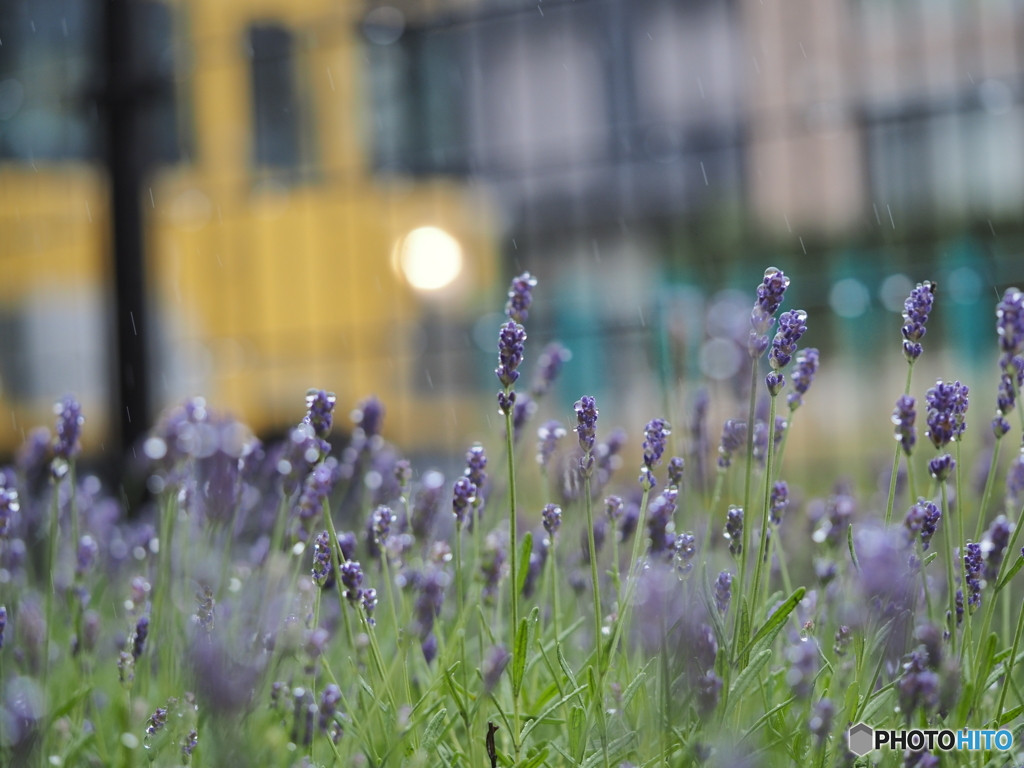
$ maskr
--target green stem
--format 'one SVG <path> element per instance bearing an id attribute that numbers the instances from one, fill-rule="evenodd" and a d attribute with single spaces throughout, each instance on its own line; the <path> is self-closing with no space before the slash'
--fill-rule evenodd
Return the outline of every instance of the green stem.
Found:
<path id="1" fill-rule="evenodd" d="M 893 462 L 893 466 L 887 503 L 885 522 L 885 526 L 887 529 L 891 522 L 896 490 L 900 454 L 902 449 L 901 442 L 897 439 Z M 914 361 L 909 362 L 906 382 L 905 386 L 904 395 L 909 395 L 911 387 Z"/>
<path id="2" fill-rule="evenodd" d="M 950 615 L 949 625 L 951 648 L 955 654 L 956 648 L 957 627 L 955 597 L 956 588 L 954 576 L 952 550 L 953 532 L 949 520 L 949 509 L 945 481 L 940 481 L 942 511 L 945 522 L 943 536 L 945 542 L 944 552 L 947 574 L 948 602 Z"/>
<path id="3" fill-rule="evenodd" d="M 725 475 L 728 468 L 719 466 L 717 470 L 716 477 L 712 499 L 708 513 L 708 520 L 704 540 L 705 552 L 710 551 L 710 545 L 713 535 L 715 514 L 721 499 Z"/>
<path id="4" fill-rule="evenodd" d="M 42 678 L 45 697 L 49 683 L 49 660 L 53 621 L 53 602 L 56 589 L 55 582 L 55 573 L 58 555 L 59 515 L 59 492 L 60 480 L 53 483 L 53 489 L 49 527 L 49 553 L 48 566 L 49 588 L 46 593 L 45 607 L 46 615 L 45 641 L 43 647 L 43 671 Z"/>
<path id="5" fill-rule="evenodd" d="M 998 461 L 1001 445 L 1001 437 L 997 437 L 993 447 L 985 486 L 979 508 L 974 537 L 974 541 L 979 541 L 984 527 L 986 509 L 989 502 L 994 485 L 995 476 L 997 471 Z"/>
<path id="6" fill-rule="evenodd" d="M 591 479 L 588 471 L 584 479 L 584 488 L 588 533 L 589 557 L 594 605 L 595 627 L 595 657 L 598 669 L 602 669 L 601 660 L 601 637 L 602 617 L 598 570 L 597 565 L 597 553 L 595 545 L 591 492 Z"/>
<path id="7" fill-rule="evenodd" d="M 758 603 L 762 574 L 764 563 L 767 558 L 767 546 L 769 534 L 768 520 L 772 485 L 773 456 L 774 452 L 773 448 L 775 431 L 775 419 L 777 400 L 777 395 L 772 393 L 770 402 L 769 431 L 766 453 L 765 490 L 761 522 L 760 540 L 757 558 L 755 562 L 753 588 L 749 604 L 755 607 Z M 747 528 L 749 524 L 745 524 L 743 528 Z"/>
<path id="8" fill-rule="evenodd" d="M 747 425 L 747 433 L 746 460 L 743 505 L 744 515 L 748 515 L 752 477 L 756 402 L 758 377 L 758 358 L 753 358 L 752 365 L 750 387 L 750 396 Z M 750 526 L 744 524 L 742 534 L 742 549 L 739 565 L 739 580 L 737 592 L 744 595 L 746 591 L 746 564 L 749 557 L 749 546 Z"/>
<path id="9" fill-rule="evenodd" d="M 1021 636 L 1024 631 L 1024 606 L 1022 606 L 1018 619 L 1011 650 L 1010 655 L 1006 662 L 1006 666 L 1004 678 L 995 712 L 997 724 L 1002 715 L 1005 699 L 1011 680 L 1014 666 L 1020 643 Z"/>
<path id="10" fill-rule="evenodd" d="M 972 610 L 968 603 L 965 562 L 966 546 L 964 519 L 962 508 L 962 481 L 961 442 L 958 438 L 955 442 L 956 465 L 955 470 L 956 504 L 956 511 L 958 526 L 958 532 L 960 548 L 961 570 L 964 593 L 964 612 L 965 630 L 961 650 L 961 659 L 970 651 L 970 647 L 972 635 L 971 630 L 971 622 Z"/>
<path id="11" fill-rule="evenodd" d="M 510 639 L 509 647 L 513 656 L 512 664 L 518 662 L 514 657 L 516 651 L 516 636 L 519 626 L 519 617 L 518 558 L 517 515 L 514 455 L 514 432 L 512 407 L 505 412 L 506 449 L 508 465 L 509 487 L 509 525 L 510 595 L 511 608 Z M 518 739 L 519 729 L 519 696 L 513 696 L 513 720 L 515 731 L 513 735 L 513 741 L 515 756 L 515 765 L 519 764 L 520 750 L 521 746 Z"/>
<path id="12" fill-rule="evenodd" d="M 619 615 L 616 621 L 610 648 L 614 649 L 618 647 L 618 642 L 623 632 L 628 626 L 633 597 L 636 591 L 639 578 L 636 568 L 640 554 L 641 540 L 645 540 L 644 533 L 646 514 L 650 490 L 645 487 L 643 492 L 637 526 L 634 532 L 634 537 L 629 568 L 627 572 L 627 588 L 621 604 Z M 627 653 L 623 649 L 623 654 Z"/>

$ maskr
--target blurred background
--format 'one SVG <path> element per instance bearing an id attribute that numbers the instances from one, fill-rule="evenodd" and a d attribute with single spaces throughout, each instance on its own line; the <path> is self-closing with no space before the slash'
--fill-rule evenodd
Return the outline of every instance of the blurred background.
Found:
<path id="1" fill-rule="evenodd" d="M 822 371 L 790 450 L 809 456 L 830 435 L 833 463 L 883 433 L 905 374 L 899 335 L 903 299 L 917 280 L 937 280 L 939 297 L 916 378 L 917 395 L 938 375 L 971 383 L 979 444 L 995 400 L 994 306 L 1003 288 L 1024 278 L 1024 2 L 1004 0 L 394 0 L 8 0 L 0 8 L 0 453 L 12 453 L 33 423 L 50 423 L 53 400 L 74 391 L 87 409 L 86 448 L 94 457 L 118 459 L 168 404 L 197 393 L 248 422 L 259 435 L 278 433 L 301 417 L 308 386 L 334 390 L 343 414 L 372 392 L 388 405 L 387 436 L 413 453 L 447 454 L 499 429 L 493 399 L 496 332 L 510 276 L 528 269 L 540 278 L 528 327 L 527 371 L 545 342 L 560 339 L 574 355 L 544 408 L 562 418 L 582 393 L 597 395 L 606 424 L 627 426 L 634 441 L 647 418 L 665 411 L 681 426 L 698 387 L 709 389 L 717 418 L 743 414 L 745 343 L 754 289 L 769 264 L 794 278 L 785 306 L 810 312 L 808 344 L 822 349 Z"/>

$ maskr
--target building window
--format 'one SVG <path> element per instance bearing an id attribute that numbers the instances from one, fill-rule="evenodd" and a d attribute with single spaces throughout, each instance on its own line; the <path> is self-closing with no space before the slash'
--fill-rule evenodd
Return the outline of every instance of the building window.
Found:
<path id="1" fill-rule="evenodd" d="M 277 169 L 297 169 L 301 162 L 301 119 L 296 74 L 293 34 L 279 24 L 256 24 L 249 28 L 249 41 L 251 53 L 251 70 L 253 125 L 253 162 L 258 168 Z"/>

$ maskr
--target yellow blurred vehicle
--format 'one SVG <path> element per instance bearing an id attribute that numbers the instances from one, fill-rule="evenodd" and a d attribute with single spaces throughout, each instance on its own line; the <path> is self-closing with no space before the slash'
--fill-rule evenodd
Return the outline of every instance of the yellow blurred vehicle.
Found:
<path id="1" fill-rule="evenodd" d="M 375 175 L 370 141 L 365 46 L 360 27 L 366 8 L 359 3 L 322 0 L 182 0 L 165 7 L 173 32 L 166 37 L 173 60 L 176 133 L 182 159 L 156 167 L 139 202 L 143 209 L 154 405 L 158 408 L 190 394 L 204 394 L 212 405 L 232 411 L 260 433 L 297 421 L 308 386 L 335 390 L 342 412 L 372 392 L 388 405 L 387 434 L 414 449 L 460 446 L 482 409 L 458 407 L 459 392 L 479 393 L 480 355 L 468 341 L 473 318 L 492 307 L 497 276 L 492 207 L 482 189 L 449 178 Z M 99 448 L 113 431 L 108 412 L 111 269 L 107 182 L 101 167 L 87 158 L 39 159 L 12 152 L 0 156 L 0 298 L 2 302 L 3 402 L 12 418 L 0 418 L 0 451 L 20 443 L 24 425 L 50 420 L 49 405 L 65 389 L 79 392 L 88 414 L 86 447 Z M 461 333 L 455 354 L 437 337 Z M 4 74 L 0 69 L 0 119 L 3 115 Z"/>

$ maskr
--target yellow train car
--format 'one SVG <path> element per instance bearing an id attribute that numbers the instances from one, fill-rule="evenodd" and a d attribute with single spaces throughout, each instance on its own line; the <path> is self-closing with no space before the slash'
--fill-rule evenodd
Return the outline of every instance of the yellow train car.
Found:
<path id="1" fill-rule="evenodd" d="M 479 354 L 468 349 L 445 360 L 437 334 L 468 333 L 474 318 L 492 308 L 496 276 L 493 209 L 484 191 L 459 180 L 375 174 L 371 134 L 362 3 L 312 0 L 180 0 L 170 5 L 177 131 L 187 149 L 179 162 L 158 166 L 142 194 L 154 399 L 158 407 L 190 394 L 204 393 L 212 404 L 232 411 L 259 432 L 285 426 L 299 418 L 308 386 L 334 389 L 342 411 L 373 392 L 388 404 L 388 435 L 417 450 L 460 446 L 482 409 L 456 407 L 467 392 L 479 393 Z M 83 365 L 100 368 L 79 391 L 92 414 L 108 412 L 103 351 L 109 332 L 109 223 L 103 170 L 88 162 L 52 162 L 45 166 L 0 161 L 0 261 L 6 273 L 0 292 L 6 315 L 22 315 L 36 291 L 55 296 L 85 295 L 100 339 L 79 349 Z M 5 384 L 0 409 L 11 409 L 11 421 L 0 418 L 0 451 L 19 443 L 23 424 L 45 418 L 53 388 L 13 389 Z M 111 432 L 110 419 L 92 417 L 87 424 L 86 446 L 99 447 Z M 49 354 L 45 349 L 29 349 L 28 356 Z"/>

